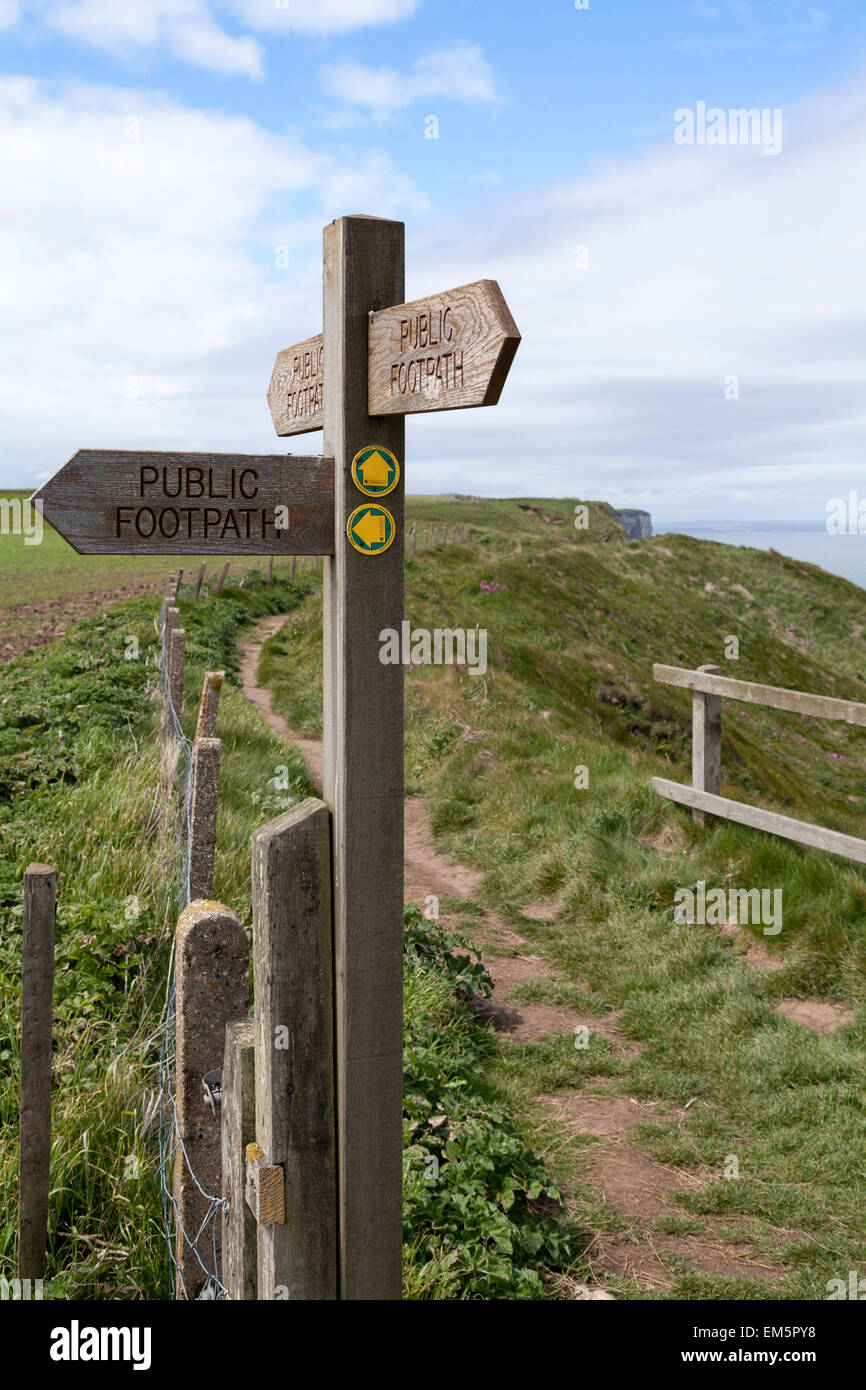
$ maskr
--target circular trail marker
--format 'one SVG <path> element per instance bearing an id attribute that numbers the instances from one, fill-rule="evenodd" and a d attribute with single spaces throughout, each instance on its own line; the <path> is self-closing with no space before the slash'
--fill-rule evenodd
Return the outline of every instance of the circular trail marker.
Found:
<path id="1" fill-rule="evenodd" d="M 382 446 L 366 446 L 355 455 L 351 467 L 352 477 L 356 487 L 366 495 L 376 497 L 384 496 L 392 491 L 399 481 L 400 471 L 398 459 L 393 452 Z"/>
<path id="2" fill-rule="evenodd" d="M 372 504 L 365 504 L 353 510 L 348 519 L 346 528 L 348 540 L 355 550 L 364 555 L 373 555 L 382 553 L 390 547 L 396 534 L 396 526 L 393 516 L 385 507 Z"/>

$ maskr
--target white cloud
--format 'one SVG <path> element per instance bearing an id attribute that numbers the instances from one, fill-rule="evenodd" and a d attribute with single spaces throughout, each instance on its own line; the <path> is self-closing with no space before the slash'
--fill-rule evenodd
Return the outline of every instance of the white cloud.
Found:
<path id="1" fill-rule="evenodd" d="M 866 91 L 851 88 L 785 111 L 786 147 L 777 160 L 763 159 L 759 149 L 660 147 L 530 197 L 498 197 L 475 214 L 409 239 L 409 297 L 485 276 L 498 278 L 524 338 L 496 409 L 416 418 L 409 423 L 407 485 L 416 490 L 597 496 L 674 517 L 794 516 L 823 523 L 825 500 L 860 484 L 866 428 L 866 358 L 860 309 L 866 297 L 866 187 L 855 176 L 866 135 Z M 725 400 L 725 377 L 739 377 L 739 400 Z M 576 269 L 575 248 L 588 247 L 588 270 Z"/>
<path id="2" fill-rule="evenodd" d="M 19 0 L 0 0 L 0 30 L 10 28 L 16 24 L 21 16 L 21 8 Z"/>
<path id="3" fill-rule="evenodd" d="M 825 501 L 861 486 L 866 425 L 866 364 L 861 307 L 866 297 L 866 186 L 856 177 L 866 136 L 866 87 L 824 93 L 798 108 L 785 108 L 785 147 L 777 159 L 764 159 L 759 148 L 658 146 L 546 189 L 508 194 L 506 184 L 457 202 L 452 218 L 423 216 L 425 197 L 382 153 L 338 161 L 241 119 L 201 112 L 137 93 L 74 88 L 53 96 L 28 78 L 0 82 L 0 182 L 17 217 L 0 235 L 0 309 L 6 330 L 0 342 L 0 486 L 24 483 L 57 467 L 78 445 L 266 451 L 285 448 L 273 435 L 263 399 L 275 352 L 321 327 L 321 225 L 337 214 L 358 211 L 407 217 L 407 298 L 486 277 L 498 279 L 524 337 L 497 408 L 412 417 L 407 423 L 407 480 L 411 491 L 595 496 L 672 517 L 790 517 L 823 522 Z M 289 269 L 275 274 L 273 251 L 289 247 Z M 288 443 L 299 452 L 321 448 L 315 435 Z M 739 400 L 725 400 L 724 381 L 739 377 Z M 588 270 L 575 268 L 577 245 L 588 247 Z M 123 394 L 129 376 L 142 383 L 138 398 Z M 131 115 L 139 121 L 138 139 L 124 139 Z"/>
<path id="4" fill-rule="evenodd" d="M 427 51 L 416 60 L 408 73 L 402 74 L 389 67 L 374 68 L 348 59 L 324 65 L 320 70 L 320 80 L 325 94 L 346 105 L 363 108 L 377 119 L 382 119 L 418 100 L 443 98 L 470 104 L 498 105 L 499 100 L 494 73 L 478 45 L 465 42 L 456 43 Z"/>
<path id="5" fill-rule="evenodd" d="M 74 0 L 74 3 L 52 3 L 42 11 L 45 26 L 94 47 L 123 55 L 136 48 L 158 48 L 183 61 L 221 73 L 242 75 L 255 79 L 262 77 L 262 56 L 259 44 L 249 36 L 232 36 L 217 24 L 211 13 L 207 0 L 135 0 L 121 4 L 116 0 Z"/>
<path id="6" fill-rule="evenodd" d="M 360 28 L 396 22 L 410 17 L 418 9 L 419 0 L 224 0 L 228 7 L 252 28 L 263 31 L 302 32 L 312 34 L 341 33 Z"/>
<path id="7" fill-rule="evenodd" d="M 193 110 L 152 94 L 75 85 L 54 92 L 31 78 L 0 78 L 0 185 L 14 214 L 0 229 L 0 419 L 0 486 L 23 483 L 55 470 L 78 446 L 179 447 L 268 451 L 281 448 L 271 428 L 264 395 L 277 349 L 318 330 L 321 322 L 321 227 L 348 207 L 394 216 L 424 211 L 424 196 L 381 153 L 345 164 L 264 130 L 249 119 Z M 289 270 L 275 270 L 276 248 L 289 247 Z"/>

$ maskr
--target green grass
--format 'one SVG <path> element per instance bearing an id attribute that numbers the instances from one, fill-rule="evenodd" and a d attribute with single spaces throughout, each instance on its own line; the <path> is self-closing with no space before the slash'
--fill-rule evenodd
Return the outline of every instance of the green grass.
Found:
<path id="1" fill-rule="evenodd" d="M 620 1027 L 643 1048 L 627 1060 L 596 1039 L 588 1055 L 575 1051 L 569 1038 L 521 1046 L 502 1042 L 489 1063 L 523 1128 L 573 1193 L 576 1218 L 590 1227 L 611 1220 L 584 1185 L 581 1148 L 563 1143 L 534 1102 L 540 1092 L 583 1086 L 589 1076 L 605 1076 L 616 1092 L 690 1108 L 683 1130 L 644 1135 L 644 1152 L 691 1169 L 704 1180 L 699 1194 L 677 1199 L 689 1221 L 743 1220 L 755 1251 L 779 1265 L 776 1278 L 730 1292 L 730 1281 L 678 1269 L 667 1297 L 824 1297 L 826 1280 L 866 1261 L 866 1138 L 861 1099 L 865 1028 L 866 874 L 859 866 L 724 822 L 704 830 L 648 789 L 653 774 L 690 781 L 690 696 L 652 681 L 652 662 L 693 666 L 714 660 L 731 676 L 866 701 L 866 658 L 860 589 L 813 566 L 774 554 L 671 536 L 627 544 L 603 507 L 591 503 L 589 530 L 573 530 L 573 502 L 536 501 L 531 513 L 515 502 L 409 499 L 409 520 L 469 523 L 474 540 L 415 555 L 407 564 L 407 616 L 415 627 L 486 627 L 490 669 L 475 679 L 450 666 L 407 670 L 406 776 L 408 789 L 425 793 L 440 846 L 484 872 L 483 897 L 562 973 L 546 998 L 599 1013 L 618 1007 Z M 862 836 L 866 755 L 862 733 L 852 727 L 724 702 L 723 793 Z M 748 967 L 712 926 L 675 926 L 674 892 L 700 879 L 712 886 L 783 888 L 784 930 L 764 943 L 785 962 L 773 975 Z M 291 629 L 266 649 L 263 666 L 283 713 L 306 733 L 317 733 L 320 599 L 313 593 L 292 617 Z M 854 1022 L 821 1039 L 779 1016 L 772 1006 L 782 996 L 836 998 L 853 1010 Z M 541 896 L 562 904 L 555 922 L 527 920 L 520 908 Z M 727 1154 L 739 1156 L 741 1179 L 722 1177 Z M 622 1297 L 647 1297 L 637 1285 L 619 1280 Z M 588 789 L 573 786 L 578 765 L 589 768 Z M 675 834 L 673 851 L 658 847 L 662 831 Z M 739 642 L 739 660 L 725 659 L 731 636 Z"/>
<path id="2" fill-rule="evenodd" d="M 25 655 L 4 670 L 0 692 L 0 985 L 0 1276 L 14 1277 L 16 1249 L 18 1064 L 21 951 L 21 878 L 31 860 L 54 863 L 58 870 L 55 1043 L 47 1298 L 169 1298 L 170 1284 L 158 1179 L 158 1059 L 171 938 L 180 905 L 176 793 L 166 796 L 158 737 L 156 600 L 142 596 L 74 625 L 62 640 Z M 484 1077 L 488 1035 L 467 1008 L 470 996 L 486 988 L 483 967 L 415 913 L 409 916 L 406 958 L 406 1296 L 410 1298 L 539 1298 L 582 1247 L 579 1234 L 562 1216 L 559 1194 L 511 1120 L 501 1094 Z M 217 724 L 223 747 L 214 893 L 250 925 L 250 837 L 254 829 L 312 791 L 302 761 L 265 724 L 237 687 L 238 640 L 247 624 L 269 613 L 292 610 L 312 589 L 314 573 L 307 569 L 296 582 L 226 589 L 219 600 L 180 604 L 187 639 L 183 728 L 191 736 L 205 669 L 226 669 Z M 440 1163 L 442 1180 L 431 1185 L 426 1157 Z"/>
<path id="3" fill-rule="evenodd" d="M 21 944 L 20 880 L 29 861 L 51 862 L 59 869 L 49 1280 L 53 1297 L 168 1297 L 167 1261 L 158 1193 L 155 1110 L 160 1014 L 164 999 L 170 940 L 179 907 L 174 811 L 160 794 L 160 753 L 151 694 L 157 680 L 156 601 L 140 597 L 74 626 L 61 641 L 24 656 L 3 671 L 0 699 L 0 827 L 4 848 L 0 873 L 0 1273 L 14 1273 L 17 1179 L 18 1030 Z M 215 877 L 215 891 L 249 922 L 249 834 L 266 815 L 274 766 L 289 763 L 294 796 L 307 793 L 306 774 L 299 760 L 264 725 L 229 678 L 223 688 L 219 720 L 224 749 Z M 205 665 L 231 668 L 239 630 L 252 619 L 296 603 L 304 590 L 276 584 L 272 589 L 226 590 L 223 598 L 182 611 L 187 630 L 185 723 L 192 730 Z M 139 639 L 138 660 L 125 660 L 130 635 Z"/>

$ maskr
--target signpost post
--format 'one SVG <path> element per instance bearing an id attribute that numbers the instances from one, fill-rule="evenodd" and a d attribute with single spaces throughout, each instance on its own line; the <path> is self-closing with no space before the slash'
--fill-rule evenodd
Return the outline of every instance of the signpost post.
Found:
<path id="1" fill-rule="evenodd" d="M 278 353 L 267 396 L 275 430 L 281 437 L 323 428 L 325 457 L 80 451 L 35 494 L 47 519 L 80 553 L 324 555 L 324 798 L 332 815 L 336 1086 L 338 1297 L 345 1299 L 398 1299 L 401 1286 L 403 775 L 403 667 L 379 662 L 382 630 L 399 629 L 404 618 L 404 414 L 496 404 L 521 337 L 496 282 L 485 280 L 404 304 L 404 225 L 384 219 L 355 216 L 338 219 L 323 230 L 323 333 Z"/>

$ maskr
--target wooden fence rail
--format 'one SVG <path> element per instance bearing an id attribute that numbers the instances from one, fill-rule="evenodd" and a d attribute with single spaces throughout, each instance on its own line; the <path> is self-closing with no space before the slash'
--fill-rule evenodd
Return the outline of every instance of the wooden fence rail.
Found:
<path id="1" fill-rule="evenodd" d="M 652 677 L 662 683 L 692 691 L 693 700 L 692 786 L 657 777 L 652 779 L 652 788 L 658 795 L 692 809 L 695 820 L 702 825 L 708 814 L 766 832 L 858 862 L 866 863 L 866 840 L 721 796 L 721 698 L 730 698 L 809 716 L 843 721 L 852 725 L 866 726 L 866 704 L 724 677 L 717 666 L 708 665 L 693 669 L 654 664 Z"/>

